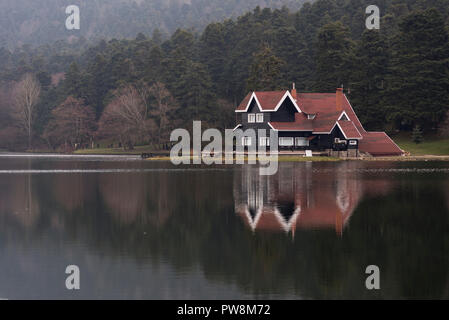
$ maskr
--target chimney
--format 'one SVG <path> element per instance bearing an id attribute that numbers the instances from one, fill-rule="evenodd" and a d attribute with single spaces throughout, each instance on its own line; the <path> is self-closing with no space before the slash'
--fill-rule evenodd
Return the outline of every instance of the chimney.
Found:
<path id="1" fill-rule="evenodd" d="M 295 83 L 293 83 L 291 93 L 292 96 L 296 103 L 297 99 L 297 92 L 295 88 Z"/>
<path id="2" fill-rule="evenodd" d="M 338 111 L 342 111 L 343 109 L 343 88 L 337 88 L 336 93 L 336 110 Z"/>

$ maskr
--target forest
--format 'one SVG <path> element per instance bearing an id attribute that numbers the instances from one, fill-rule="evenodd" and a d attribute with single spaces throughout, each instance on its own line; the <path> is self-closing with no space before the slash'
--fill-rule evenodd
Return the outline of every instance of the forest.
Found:
<path id="1" fill-rule="evenodd" d="M 11 150 L 39 149 L 70 150 L 102 144 L 118 144 L 126 149 L 141 144 L 161 145 L 167 142 L 171 130 L 177 127 L 189 128 L 194 120 L 203 120 L 203 127 L 232 128 L 235 123 L 234 108 L 249 91 L 289 89 L 294 81 L 299 92 L 333 92 L 341 85 L 366 129 L 384 130 L 393 135 L 419 128 L 425 132 L 447 134 L 449 125 L 446 115 L 449 109 L 449 48 L 448 44 L 449 0 L 382 0 L 377 2 L 381 17 L 379 30 L 367 30 L 365 8 L 372 2 L 364 0 L 318 0 L 311 3 L 307 2 L 297 11 L 284 7 L 276 9 L 258 7 L 238 17 L 208 24 L 201 32 L 178 28 L 170 36 L 156 28 L 150 33 L 141 32 L 130 38 L 91 40 L 81 37 L 73 41 L 62 40 L 39 46 L 28 44 L 13 48 L 0 47 L 0 148 Z"/>
<path id="2" fill-rule="evenodd" d="M 156 29 L 167 35 L 171 34 L 179 27 L 200 31 L 209 23 L 221 21 L 227 18 L 236 18 L 240 15 L 252 10 L 257 6 L 273 8 L 280 8 L 286 6 L 292 10 L 298 10 L 306 0 L 171 0 L 34 0 L 1 0 L 0 5 L 0 46 L 14 48 L 22 44 L 40 45 L 60 40 L 72 41 L 78 38 L 83 38 L 87 40 L 121 38 L 133 38 L 139 33 L 151 34 Z M 66 8 L 71 5 L 76 5 L 80 10 L 81 29 L 73 31 L 65 29 Z"/>

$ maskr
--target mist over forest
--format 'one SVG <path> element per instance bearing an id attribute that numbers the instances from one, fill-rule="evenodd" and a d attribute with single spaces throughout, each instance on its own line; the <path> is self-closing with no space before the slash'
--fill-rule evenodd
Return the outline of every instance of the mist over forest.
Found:
<path id="1" fill-rule="evenodd" d="M 151 34 L 155 29 L 159 29 L 164 35 L 168 36 L 180 27 L 200 31 L 210 22 L 221 21 L 227 18 L 235 18 L 242 14 L 252 10 L 257 6 L 275 8 L 287 7 L 293 10 L 298 10 L 306 0 L 161 0 L 1 0 L 0 5 L 0 46 L 12 48 L 25 44 L 40 45 L 64 39 L 70 41 L 81 37 L 88 40 L 135 37 L 139 33 Z M 76 5 L 80 8 L 81 28 L 75 32 L 66 30 L 65 21 L 67 17 L 65 10 L 68 5 Z"/>

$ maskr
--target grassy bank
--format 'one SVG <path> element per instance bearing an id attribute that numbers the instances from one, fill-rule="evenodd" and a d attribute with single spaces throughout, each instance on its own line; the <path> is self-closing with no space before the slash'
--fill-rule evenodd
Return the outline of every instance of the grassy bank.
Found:
<path id="1" fill-rule="evenodd" d="M 409 135 L 399 135 L 394 137 L 394 141 L 398 144 L 400 148 L 410 153 L 411 156 L 425 156 L 429 155 L 440 156 L 449 156 L 449 138 L 433 137 L 431 136 L 425 137 L 423 142 L 418 144 L 414 143 Z"/>
<path id="2" fill-rule="evenodd" d="M 445 161 L 449 160 L 449 138 L 443 138 L 435 136 L 425 136 L 423 142 L 419 144 L 413 142 L 409 133 L 405 134 L 401 134 L 393 137 L 394 141 L 398 144 L 400 148 L 409 153 L 409 156 L 401 157 L 389 157 L 373 158 L 369 160 L 407 161 L 434 160 L 441 160 Z M 121 148 L 110 148 L 84 149 L 75 151 L 74 154 L 87 155 L 139 155 L 143 153 L 149 153 L 156 156 L 149 159 L 151 161 L 167 161 L 171 160 L 168 156 L 169 151 L 165 150 L 157 150 L 155 151 L 153 146 L 147 145 L 145 146 L 137 146 L 132 150 L 124 150 Z M 306 157 L 290 155 L 279 155 L 279 161 L 292 162 L 315 161 L 315 162 L 330 161 L 338 161 L 342 159 L 327 157 Z M 245 157 L 245 161 L 247 161 L 248 157 Z"/>
<path id="3" fill-rule="evenodd" d="M 143 153 L 150 153 L 158 155 L 165 155 L 169 153 L 169 151 L 163 150 L 159 150 L 155 151 L 152 147 L 147 145 L 148 146 L 137 146 L 133 148 L 135 149 L 129 150 L 125 150 L 122 148 L 104 148 L 86 149 L 82 149 L 74 151 L 74 154 L 89 155 L 140 155 Z"/>
<path id="4" fill-rule="evenodd" d="M 281 155 L 277 158 L 279 162 L 306 162 L 310 161 L 317 162 L 326 162 L 339 161 L 344 160 L 340 158 L 330 157 L 309 157 L 295 156 L 285 155 Z M 170 157 L 166 156 L 162 156 L 158 157 L 155 157 L 146 159 L 146 160 L 151 161 L 170 161 Z M 247 163 L 249 159 L 258 161 L 259 160 L 259 158 L 255 157 L 252 158 L 244 155 L 243 160 Z M 269 160 L 269 158 L 260 158 L 260 161 L 261 160 Z M 188 159 L 193 160 L 194 157 L 191 157 Z M 235 161 L 236 159 L 234 156 L 233 160 Z M 225 158 L 223 158 L 223 163 L 225 160 Z"/>

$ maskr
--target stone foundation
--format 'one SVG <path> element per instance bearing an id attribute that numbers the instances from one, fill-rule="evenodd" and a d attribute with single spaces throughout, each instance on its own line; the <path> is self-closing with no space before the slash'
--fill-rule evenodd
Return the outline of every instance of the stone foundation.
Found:
<path id="1" fill-rule="evenodd" d="M 354 158 L 359 157 L 360 155 L 357 149 L 349 149 L 346 151 L 338 151 L 330 150 L 329 152 L 329 156 L 339 158 L 349 158 L 347 157 Z"/>

